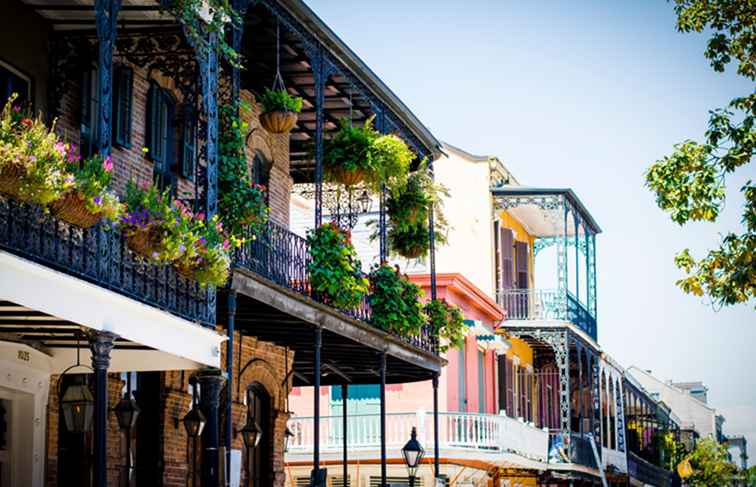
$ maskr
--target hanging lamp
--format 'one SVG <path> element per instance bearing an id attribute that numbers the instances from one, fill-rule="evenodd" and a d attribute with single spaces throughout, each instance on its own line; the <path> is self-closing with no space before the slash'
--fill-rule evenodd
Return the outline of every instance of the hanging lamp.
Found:
<path id="1" fill-rule="evenodd" d="M 70 371 L 75 368 L 85 368 L 93 372 L 91 367 L 81 364 L 80 359 L 80 345 L 77 337 L 77 350 L 76 364 L 70 366 L 63 371 L 60 376 L 57 383 L 57 390 L 65 425 L 68 431 L 74 433 L 83 433 L 91 431 L 94 412 L 94 398 L 83 375 L 78 375 L 75 379 L 75 383 L 69 385 L 63 394 L 61 394 L 61 388 L 63 377 Z"/>

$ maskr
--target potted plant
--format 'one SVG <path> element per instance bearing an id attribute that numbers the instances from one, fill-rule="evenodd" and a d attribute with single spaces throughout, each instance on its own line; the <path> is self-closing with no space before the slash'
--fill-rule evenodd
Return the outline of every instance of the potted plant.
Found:
<path id="1" fill-rule="evenodd" d="M 179 246 L 179 255 L 174 263 L 177 272 L 187 278 L 195 281 L 204 286 L 212 285 L 218 287 L 222 286 L 227 282 L 230 270 L 231 254 L 232 248 L 237 245 L 236 239 L 227 235 L 217 215 L 213 216 L 210 222 L 198 217 L 203 215 L 195 215 L 184 205 L 176 200 L 174 204 L 174 209 L 177 213 L 175 219 L 180 230 L 177 234 L 182 242 Z"/>
<path id="2" fill-rule="evenodd" d="M 272 89 L 266 88 L 260 99 L 262 106 L 262 112 L 260 116 L 260 123 L 265 130 L 271 133 L 277 134 L 289 132 L 293 128 L 297 121 L 297 114 L 301 111 L 303 101 L 301 97 L 292 96 L 284 89 Z"/>
<path id="3" fill-rule="evenodd" d="M 66 170 L 66 160 L 68 156 L 68 145 L 59 141 L 54 131 L 54 127 L 48 128 L 40 117 L 32 118 L 19 106 L 14 104 L 18 94 L 13 94 L 3 109 L 0 119 L 0 191 L 21 200 L 38 204 L 44 206 L 55 200 L 72 185 L 72 180 Z"/>
<path id="4" fill-rule="evenodd" d="M 326 176 L 331 181 L 350 186 L 365 181 L 373 191 L 379 192 L 384 184 L 391 185 L 402 184 L 406 179 L 414 154 L 401 139 L 391 134 L 383 135 L 372 127 L 374 116 L 372 116 L 361 125 L 353 125 L 349 119 L 342 119 L 340 127 L 332 137 L 324 142 L 323 151 L 323 159 Z"/>
<path id="5" fill-rule="evenodd" d="M 176 212 L 171 208 L 169 191 L 160 192 L 154 184 L 137 185 L 135 181 L 131 180 L 127 183 L 125 195 L 125 207 L 120 219 L 121 227 L 127 240 L 127 244 L 133 252 L 144 258 L 163 263 L 173 262 L 180 254 L 179 247 L 183 243 L 179 237 L 181 231 L 188 228 L 188 224 L 182 220 L 176 220 Z"/>
<path id="6" fill-rule="evenodd" d="M 390 249 L 395 254 L 410 259 L 415 259 L 424 257 L 428 254 L 430 238 L 428 223 L 422 222 L 421 223 L 412 225 L 394 225 L 390 224 L 388 230 L 388 238 Z"/>
<path id="7" fill-rule="evenodd" d="M 356 308 L 361 302 L 368 290 L 368 280 L 362 275 L 360 262 L 355 249 L 351 242 L 351 237 L 349 232 L 341 230 L 335 223 L 328 223 L 308 232 L 307 241 L 309 248 L 310 259 L 307 264 L 309 279 L 312 291 L 322 297 L 326 303 L 335 307 L 348 310 Z"/>
<path id="8" fill-rule="evenodd" d="M 446 340 L 440 346 L 441 352 L 446 352 L 450 347 L 457 348 L 463 347 L 466 329 L 464 322 L 464 317 L 458 306 L 448 304 L 444 299 L 435 299 L 427 302 L 424 307 L 425 314 L 432 333 Z"/>
<path id="9" fill-rule="evenodd" d="M 239 238 L 243 236 L 251 237 L 263 230 L 268 221 L 267 191 L 264 186 L 252 184 L 250 180 L 249 172 L 244 151 L 245 145 L 242 133 L 246 128 L 246 123 L 236 116 L 234 106 L 224 105 L 219 108 L 221 127 L 219 142 L 219 172 L 218 176 L 219 210 L 222 220 L 231 234 Z"/>
<path id="10" fill-rule="evenodd" d="M 418 336 L 426 322 L 421 302 L 422 292 L 421 288 L 410 281 L 396 269 L 386 264 L 374 267 L 369 276 L 371 291 L 370 300 L 373 324 L 386 331 L 402 336 Z"/>
<path id="11" fill-rule="evenodd" d="M 120 214 L 121 204 L 116 195 L 108 189 L 112 176 L 113 164 L 110 157 L 103 157 L 97 154 L 79 164 L 77 156 L 69 157 L 69 169 L 73 176 L 73 187 L 67 191 L 57 200 L 51 204 L 51 210 L 57 217 L 66 222 L 83 228 L 89 228 L 96 224 L 104 217 L 115 221 Z M 70 150 L 70 154 L 74 154 L 74 150 Z"/>

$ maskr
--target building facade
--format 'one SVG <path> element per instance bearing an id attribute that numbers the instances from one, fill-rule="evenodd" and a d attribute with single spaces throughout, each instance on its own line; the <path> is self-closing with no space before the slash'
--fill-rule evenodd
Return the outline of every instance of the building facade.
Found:
<path id="1" fill-rule="evenodd" d="M 248 102 L 250 109 L 239 111 L 250 130 L 243 134 L 251 181 L 266 186 L 271 223 L 232 256 L 230 283 L 224 287 L 202 286 L 171 268 L 137 256 L 116 226 L 104 221 L 82 229 L 12 195 L 0 194 L 0 409 L 3 427 L 0 444 L 0 485 L 7 486 L 283 485 L 289 394 L 293 387 L 372 382 L 380 375 L 383 385 L 429 380 L 441 372 L 437 338 L 427 333 L 421 340 L 392 335 L 371 325 L 370 315 L 343 311 L 326 304 L 306 286 L 308 247 L 304 240 L 288 230 L 291 189 L 296 182 L 322 187 L 322 139 L 347 112 L 357 124 L 375 115 L 379 130 L 400 135 L 420 159 L 438 154 L 439 143 L 378 78 L 300 0 L 233 2 L 242 20 L 228 32 L 230 45 L 242 54 L 244 70 L 219 60 L 216 34 L 202 23 L 188 25 L 158 2 L 101 0 L 76 4 L 3 0 L 0 36 L 0 103 L 14 94 L 52 124 L 60 140 L 76 145 L 84 157 L 97 153 L 113 160 L 113 191 L 122 196 L 129 179 L 143 185 L 155 183 L 188 206 L 210 217 L 218 211 L 219 110 Z M 296 126 L 286 134 L 271 134 L 261 127 L 258 97 L 277 77 L 305 103 Z M 325 485 L 316 448 L 311 475 L 315 485 Z M 256 431 L 257 445 L 244 443 L 251 428 Z M 318 196 L 315 225 L 323 219 Z"/>

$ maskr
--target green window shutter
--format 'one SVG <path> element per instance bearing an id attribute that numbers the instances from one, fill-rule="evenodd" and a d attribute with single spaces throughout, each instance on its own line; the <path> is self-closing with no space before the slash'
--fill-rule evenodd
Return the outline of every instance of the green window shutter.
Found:
<path id="1" fill-rule="evenodd" d="M 146 134 L 146 146 L 148 149 L 148 156 L 158 167 L 162 162 L 162 152 L 160 142 L 160 114 L 159 108 L 161 100 L 160 89 L 156 83 L 152 82 L 148 91 L 148 99 L 145 136 Z"/>
<path id="2" fill-rule="evenodd" d="M 184 119 L 182 128 L 180 172 L 182 177 L 192 180 L 194 178 L 196 159 L 196 119 L 193 111 L 191 107 L 184 107 Z"/>
<path id="3" fill-rule="evenodd" d="M 133 71 L 131 68 L 124 66 L 119 66 L 114 70 L 113 90 L 113 130 L 114 142 L 122 147 L 131 148 L 132 95 Z"/>

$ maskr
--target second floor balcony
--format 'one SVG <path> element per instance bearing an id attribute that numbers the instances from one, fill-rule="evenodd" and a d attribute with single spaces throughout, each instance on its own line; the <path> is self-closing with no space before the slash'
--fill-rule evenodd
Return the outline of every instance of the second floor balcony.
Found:
<path id="1" fill-rule="evenodd" d="M 534 188 L 505 184 L 491 189 L 497 213 L 495 224 L 496 286 L 498 302 L 506 312 L 506 320 L 519 321 L 560 321 L 572 324 L 596 341 L 597 337 L 596 262 L 596 235 L 602 231 L 571 189 Z"/>

